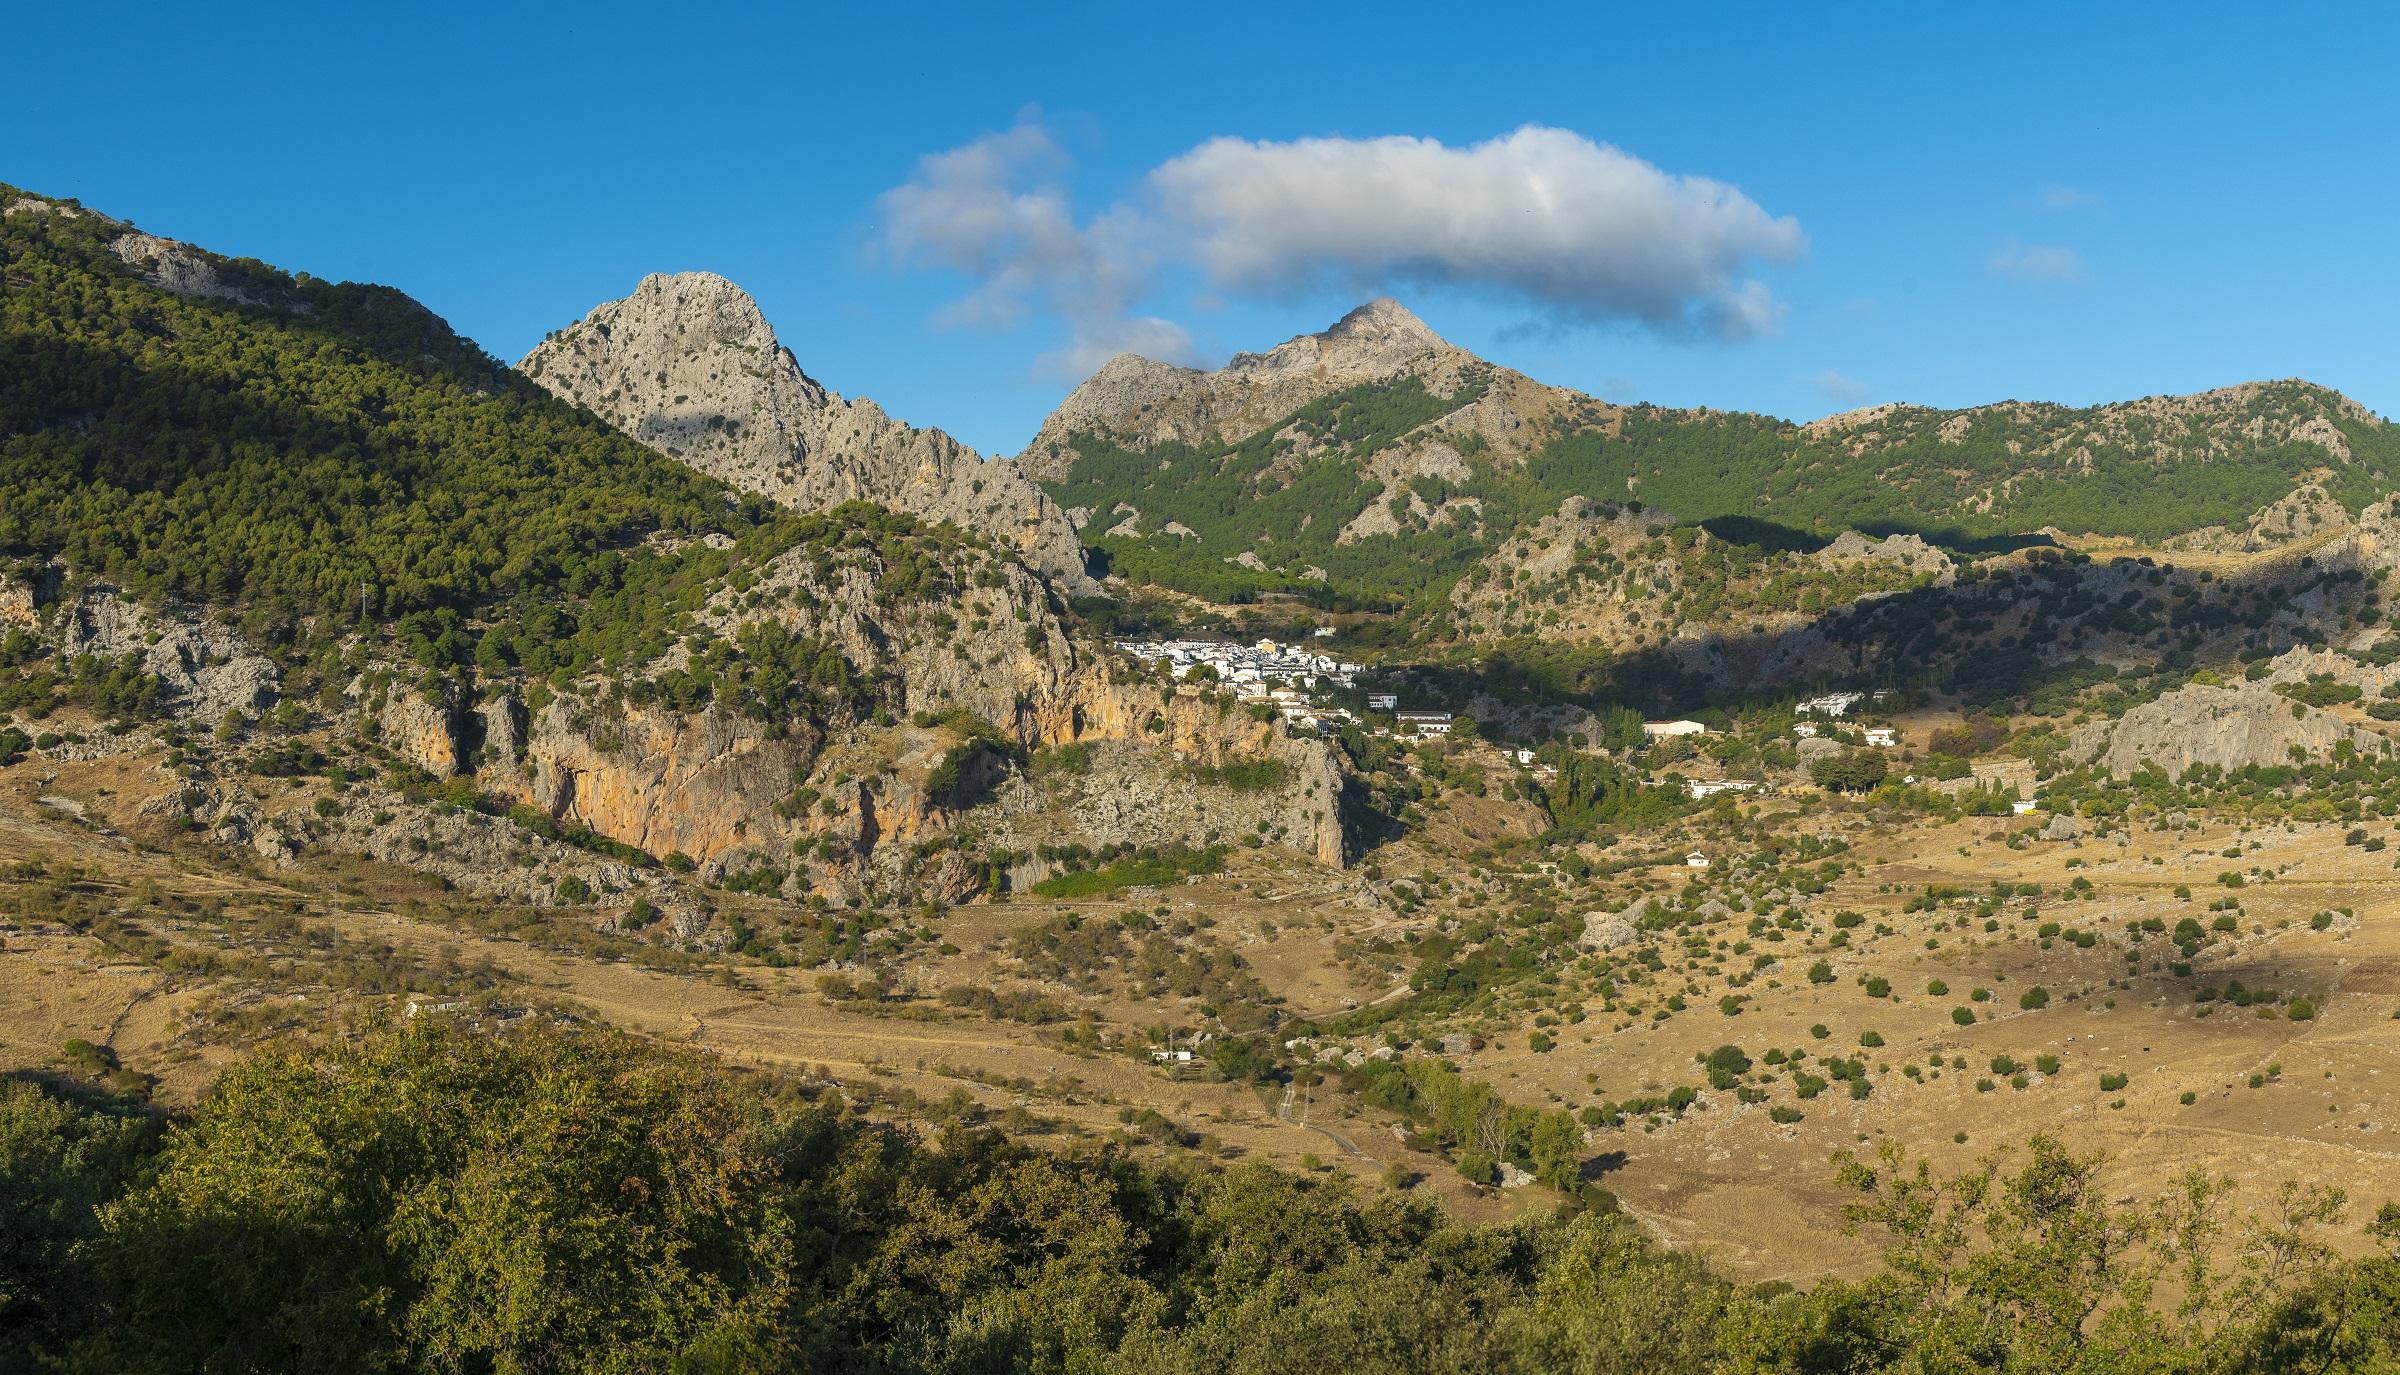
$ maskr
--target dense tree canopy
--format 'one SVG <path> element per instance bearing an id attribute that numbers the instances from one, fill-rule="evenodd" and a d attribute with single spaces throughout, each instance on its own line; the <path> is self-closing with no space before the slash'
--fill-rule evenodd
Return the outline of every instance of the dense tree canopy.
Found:
<path id="1" fill-rule="evenodd" d="M 1951 1180 L 1893 1152 L 1843 1165 L 1858 1227 L 1891 1245 L 1880 1273 L 1799 1293 L 1732 1285 L 1695 1260 L 1657 1250 L 1614 1214 L 1587 1210 L 1500 1228 L 1451 1224 L 1427 1203 L 1251 1165 L 1224 1171 L 1142 1165 L 1115 1146 L 1044 1154 L 956 1120 L 930 1142 L 615 1034 L 539 1032 L 485 1038 L 416 1023 L 341 1045 L 275 1047 L 230 1070 L 194 1116 L 169 1126 L 22 1082 L 0 1082 L 0 1367 L 99 1371 L 636 1371 L 1551 1372 L 2221 1371 L 2387 1369 L 2400 1328 L 2400 1260 L 2335 1261 L 2322 1236 L 2345 1202 L 2333 1192 L 2288 1192 L 2264 1223 L 2231 1215 L 2224 1186 L 2195 1175 L 2146 1205 L 2112 1201 L 2095 1160 L 2038 1139 L 2016 1169 L 1997 1161 Z M 1575 1154 L 1568 1129 L 1535 1115 L 1525 1149 L 1545 1170 Z M 1410 1089 L 1468 1128 L 1491 1115 L 1432 1078 Z M 2379 1246 L 2400 1240 L 2390 1209 L 2369 1230 Z"/>

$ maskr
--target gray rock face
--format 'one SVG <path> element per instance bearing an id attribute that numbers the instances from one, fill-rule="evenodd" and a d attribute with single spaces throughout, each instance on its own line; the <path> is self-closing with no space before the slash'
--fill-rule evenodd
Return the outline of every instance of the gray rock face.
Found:
<path id="1" fill-rule="evenodd" d="M 2103 764 L 2113 775 L 2130 775 L 2149 763 L 2173 778 L 2200 764 L 2229 770 L 2291 763 L 2295 749 L 2303 759 L 2325 759 L 2345 740 L 2363 753 L 2379 753 L 2385 746 L 2380 736 L 2353 727 L 2326 710 L 2302 709 L 2296 717 L 2293 703 L 2264 683 L 2246 683 L 2236 686 L 2189 685 L 2131 710 L 2115 723 L 2096 722 L 2077 731 L 2071 741 L 2076 751 Z"/>
<path id="2" fill-rule="evenodd" d="M 717 477 L 795 508 L 821 510 L 854 500 L 870 501 L 986 536 L 1071 593 L 1090 589 L 1079 544 L 1062 511 L 1011 461 L 986 460 L 941 431 L 906 426 L 866 399 L 846 400 L 810 378 L 778 340 L 753 299 L 734 283 L 708 272 L 646 276 L 631 297 L 606 303 L 533 349 L 518 369 L 561 398 L 585 406 L 638 440 Z"/>
<path id="3" fill-rule="evenodd" d="M 109 588 L 97 588 L 59 610 L 55 628 L 62 652 L 71 657 L 89 654 L 112 659 L 134 654 L 142 670 L 163 680 L 178 714 L 191 719 L 217 720 L 229 712 L 256 713 L 275 705 L 280 677 L 274 664 L 228 630 L 198 618 L 155 617 Z"/>
<path id="4" fill-rule="evenodd" d="M 187 244 L 130 229 L 109 242 L 110 251 L 149 282 L 174 295 L 189 298 L 222 299 L 256 303 L 253 298 L 223 280 L 212 256 Z"/>

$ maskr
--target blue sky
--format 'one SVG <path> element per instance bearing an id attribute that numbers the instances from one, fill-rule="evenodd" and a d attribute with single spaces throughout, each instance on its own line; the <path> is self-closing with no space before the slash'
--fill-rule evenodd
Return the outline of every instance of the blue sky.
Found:
<path id="1" fill-rule="evenodd" d="M 2400 407 L 2391 55 L 2400 27 L 2388 8 L 2184 6 L 1482 8 L 1449 6 L 1057 7 L 1028 17 L 996 7 L 856 8 L 564 6 L 31 6 L 11 18 L 13 91 L 0 130 L 0 179 L 130 217 L 147 229 L 298 270 L 401 286 L 504 358 L 653 271 L 710 268 L 750 287 L 803 365 L 829 385 L 997 452 L 1022 446 L 1086 359 L 1132 338 L 1205 362 L 1322 326 L 1377 289 L 1396 294 L 1451 340 L 1543 379 L 1613 398 L 1813 416 L 1876 400 L 1962 405 L 2013 397 L 2084 403 L 2296 374 L 2340 388 L 2381 412 Z M 992 225 L 994 204 L 1035 224 Z"/>

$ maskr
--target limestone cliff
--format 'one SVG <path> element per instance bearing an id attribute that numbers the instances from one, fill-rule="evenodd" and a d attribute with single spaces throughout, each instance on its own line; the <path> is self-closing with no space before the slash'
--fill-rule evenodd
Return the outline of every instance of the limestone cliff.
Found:
<path id="1" fill-rule="evenodd" d="M 535 701 L 495 683 L 472 710 L 430 701 L 406 684 L 381 697 L 355 695 L 385 746 L 442 779 L 472 770 L 478 791 L 660 857 L 683 854 L 708 878 L 767 875 L 786 892 L 963 899 L 981 888 L 984 855 L 1052 844 L 1207 845 L 1252 835 L 1335 866 L 1345 862 L 1339 758 L 1332 746 L 1188 687 L 1176 688 L 1070 632 L 1050 586 L 1013 560 L 951 537 L 925 533 L 883 546 L 839 541 L 787 551 L 755 581 L 716 589 L 685 638 L 632 679 L 544 689 Z M 811 711 L 752 709 L 726 689 L 700 708 L 675 706 L 661 685 L 712 672 L 712 648 L 771 629 L 844 662 L 845 702 Z M 1088 779 L 1067 789 L 1031 784 L 1030 760 L 1060 746 L 1107 746 L 1096 774 L 1088 752 L 1077 756 Z M 1277 763 L 1272 786 L 1244 791 L 1206 781 L 1210 768 L 1263 760 Z"/>
<path id="2" fill-rule="evenodd" d="M 904 425 L 864 398 L 847 400 L 810 378 L 778 340 L 753 299 L 737 285 L 710 272 L 646 276 L 631 296 L 599 305 L 581 321 L 547 338 L 518 365 L 521 371 L 558 396 L 589 408 L 628 434 L 721 479 L 794 507 L 823 510 L 851 500 L 870 501 L 984 535 L 1073 593 L 1088 588 L 1080 547 L 1058 508 L 1010 462 L 983 458 L 941 431 Z"/>

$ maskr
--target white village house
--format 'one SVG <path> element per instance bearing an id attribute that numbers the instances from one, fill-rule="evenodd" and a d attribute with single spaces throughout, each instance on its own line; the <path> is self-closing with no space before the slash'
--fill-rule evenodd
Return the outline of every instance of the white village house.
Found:
<path id="1" fill-rule="evenodd" d="M 1846 716 L 1855 705 L 1865 697 L 1864 693 L 1856 691 L 1847 691 L 1820 695 L 1801 701 L 1795 708 L 1796 712 L 1803 715 L 1814 715 L 1838 718 Z"/>
<path id="2" fill-rule="evenodd" d="M 1706 734 L 1708 729 L 1703 723 L 1686 719 L 1661 721 L 1645 721 L 1641 727 L 1645 737 L 1652 739 L 1670 738 Z"/>

